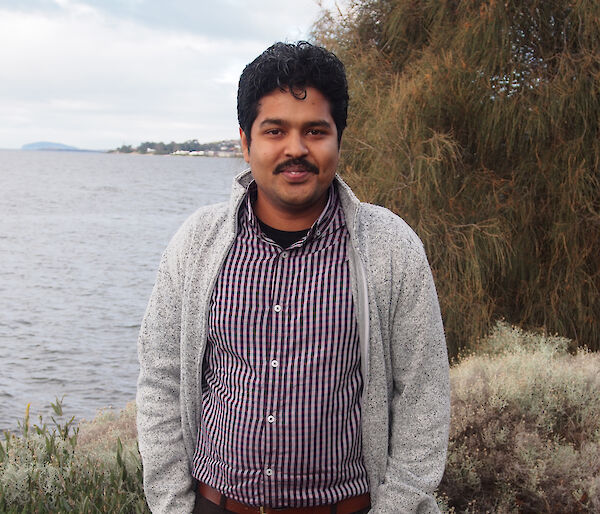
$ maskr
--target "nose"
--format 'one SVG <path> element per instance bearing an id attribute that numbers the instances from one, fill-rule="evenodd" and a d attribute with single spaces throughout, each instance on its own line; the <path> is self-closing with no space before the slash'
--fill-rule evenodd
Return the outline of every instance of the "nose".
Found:
<path id="1" fill-rule="evenodd" d="M 308 154 L 308 149 L 303 138 L 301 134 L 296 132 L 291 132 L 286 139 L 286 144 L 285 151 L 286 155 L 292 158 L 297 158 L 305 156 Z"/>

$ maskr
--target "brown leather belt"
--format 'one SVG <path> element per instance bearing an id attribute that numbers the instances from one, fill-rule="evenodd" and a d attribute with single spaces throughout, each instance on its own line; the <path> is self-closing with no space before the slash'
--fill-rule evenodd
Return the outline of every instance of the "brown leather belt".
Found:
<path id="1" fill-rule="evenodd" d="M 338 514 L 351 514 L 366 508 L 370 507 L 370 495 L 367 493 L 342 500 L 334 504 L 311 507 L 293 508 L 285 508 L 253 507 L 224 496 L 217 490 L 203 483 L 198 483 L 197 493 L 204 498 L 221 507 L 237 514 L 329 514 L 333 513 Z"/>

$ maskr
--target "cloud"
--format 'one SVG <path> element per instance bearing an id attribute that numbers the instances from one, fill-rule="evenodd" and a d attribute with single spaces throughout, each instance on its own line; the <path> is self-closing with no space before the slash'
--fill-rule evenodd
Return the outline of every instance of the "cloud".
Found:
<path id="1" fill-rule="evenodd" d="M 70 0 L 23 0 L 16 9 L 5 0 L 0 0 L 0 75 L 3 91 L 0 97 L 0 147 L 16 147 L 35 140 L 53 140 L 88 148 L 111 148 L 124 143 L 136 144 L 143 140 L 181 140 L 196 138 L 206 141 L 237 136 L 235 105 L 237 81 L 244 65 L 275 40 L 304 38 L 320 8 L 310 1 L 300 6 L 284 6 L 279 2 L 264 0 L 255 4 L 233 0 L 224 0 L 215 6 L 191 1 L 160 2 L 156 0 L 109 0 L 102 3 Z"/>

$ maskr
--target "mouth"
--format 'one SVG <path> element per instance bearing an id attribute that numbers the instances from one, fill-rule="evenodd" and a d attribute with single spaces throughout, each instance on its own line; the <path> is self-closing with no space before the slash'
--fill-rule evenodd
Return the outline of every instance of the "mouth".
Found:
<path id="1" fill-rule="evenodd" d="M 296 160 L 287 161 L 278 165 L 275 170 L 273 174 L 279 174 L 283 173 L 287 176 L 292 177 L 300 177 L 305 175 L 311 173 L 318 175 L 319 171 L 318 167 L 311 163 L 303 159 Z"/>
<path id="2" fill-rule="evenodd" d="M 310 173 L 310 171 L 304 168 L 292 167 L 291 168 L 287 168 L 282 171 L 281 173 L 292 176 L 298 176 Z"/>

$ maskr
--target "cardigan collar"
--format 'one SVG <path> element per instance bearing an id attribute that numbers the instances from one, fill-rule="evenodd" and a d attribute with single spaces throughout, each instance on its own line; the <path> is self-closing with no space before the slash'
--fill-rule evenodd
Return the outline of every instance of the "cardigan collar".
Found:
<path id="1" fill-rule="evenodd" d="M 237 233 L 237 220 L 240 207 L 246 195 L 249 186 L 253 179 L 250 168 L 247 168 L 236 176 L 233 182 L 232 191 L 229 202 L 229 211 L 228 222 L 233 232 Z M 339 199 L 346 218 L 346 224 L 351 237 L 355 237 L 356 231 L 357 216 L 360 205 L 360 202 L 347 184 L 346 184 L 337 173 L 334 178 L 338 187 Z"/>

